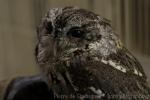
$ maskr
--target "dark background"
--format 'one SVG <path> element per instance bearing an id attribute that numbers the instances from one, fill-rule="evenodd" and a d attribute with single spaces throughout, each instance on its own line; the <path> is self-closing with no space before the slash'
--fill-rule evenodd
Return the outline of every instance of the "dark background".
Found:
<path id="1" fill-rule="evenodd" d="M 149 74 L 150 68 L 150 0 L 0 0 L 0 80 L 1 80 L 18 76 L 31 75 L 35 74 L 39 72 L 38 66 L 35 61 L 34 54 L 34 50 L 36 43 L 36 28 L 40 21 L 40 19 L 46 12 L 50 8 L 57 7 L 72 6 L 76 6 L 90 10 L 99 14 L 107 19 L 111 20 L 113 28 L 114 28 L 120 37 L 122 41 L 126 46 L 139 60 L 142 64 L 149 78 L 150 76 L 150 72 Z"/>

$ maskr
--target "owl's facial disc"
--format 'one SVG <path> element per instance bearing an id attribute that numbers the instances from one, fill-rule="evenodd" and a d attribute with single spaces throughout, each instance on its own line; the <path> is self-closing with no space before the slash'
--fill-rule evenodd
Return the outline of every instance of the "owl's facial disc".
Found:
<path id="1" fill-rule="evenodd" d="M 45 18 L 43 18 L 43 22 L 39 28 L 38 37 L 39 37 L 39 41 L 38 48 L 39 48 L 37 56 L 38 62 L 45 63 L 52 61 L 51 59 L 57 59 L 70 56 L 69 57 L 77 51 L 84 51 L 84 53 L 88 53 L 89 56 L 106 56 L 113 52 L 113 53 L 116 52 L 116 43 L 117 38 L 114 34 L 110 25 L 107 21 L 107 20 L 93 13 L 83 9 L 70 8 L 70 9 L 65 8 L 63 9 L 53 9 L 49 11 Z"/>
<path id="2" fill-rule="evenodd" d="M 78 15 L 74 15 L 74 14 L 66 16 L 65 15 L 64 21 L 62 17 L 63 14 L 58 17 L 58 20 L 56 20 L 56 30 L 58 30 L 56 34 L 57 34 L 57 50 L 59 57 L 61 52 L 61 56 L 63 56 L 69 53 L 72 53 L 76 51 L 77 50 L 81 50 L 87 52 L 91 51 L 89 53 L 96 56 L 107 55 L 111 52 L 116 50 L 114 50 L 115 46 L 115 38 L 113 38 L 113 32 L 111 32 L 111 27 L 108 23 L 103 20 L 98 19 L 98 16 L 93 14 L 93 16 L 86 16 L 87 12 L 86 11 L 83 13 L 81 13 L 75 12 L 79 14 Z M 62 24 L 63 23 L 65 24 Z"/>
<path id="3" fill-rule="evenodd" d="M 111 50 L 113 51 L 114 49 L 115 44 L 114 40 L 109 39 L 109 35 L 108 35 L 101 31 L 104 31 L 100 29 L 100 24 L 98 22 L 94 21 L 88 19 L 86 23 L 87 24 L 83 23 L 81 24 L 83 25 L 78 25 L 80 24 L 79 22 L 77 27 L 77 22 L 75 26 L 70 27 L 70 23 L 68 21 L 68 24 L 64 27 L 62 28 L 60 33 L 57 33 L 56 42 L 58 43 L 54 43 L 58 46 L 55 46 L 55 52 L 57 52 L 57 57 L 62 57 L 62 58 L 66 56 L 66 57 L 71 56 L 77 51 L 81 51 L 81 53 L 88 53 L 89 56 L 97 56 L 101 57 L 103 53 L 103 55 L 108 55 Z M 85 19 L 86 21 L 86 18 Z M 113 49 L 110 49 L 111 48 Z"/>

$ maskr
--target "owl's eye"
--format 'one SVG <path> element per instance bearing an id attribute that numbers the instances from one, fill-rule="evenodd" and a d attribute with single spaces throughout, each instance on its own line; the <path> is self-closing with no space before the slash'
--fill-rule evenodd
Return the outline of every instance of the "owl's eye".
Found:
<path id="1" fill-rule="evenodd" d="M 74 37 L 79 38 L 83 37 L 84 33 L 85 32 L 80 29 L 76 27 L 71 29 L 70 30 L 67 34 L 68 35 Z"/>
<path id="2" fill-rule="evenodd" d="M 82 33 L 83 35 L 82 31 L 78 30 L 73 30 L 71 33 L 72 36 L 75 37 L 79 38 L 82 37 Z"/>
<path id="3" fill-rule="evenodd" d="M 53 27 L 51 22 L 47 22 L 49 23 L 46 23 L 46 30 L 47 30 L 50 35 L 53 30 Z"/>

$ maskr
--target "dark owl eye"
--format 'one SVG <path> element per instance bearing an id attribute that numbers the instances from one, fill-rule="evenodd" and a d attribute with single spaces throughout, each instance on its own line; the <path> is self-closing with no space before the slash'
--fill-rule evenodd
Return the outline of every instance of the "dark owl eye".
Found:
<path id="1" fill-rule="evenodd" d="M 51 22 L 47 22 L 46 25 L 46 30 L 47 30 L 50 35 L 53 29 L 52 23 Z"/>
<path id="2" fill-rule="evenodd" d="M 76 28 L 69 29 L 71 30 L 66 34 L 73 37 L 79 38 L 83 37 L 84 33 L 85 32 L 80 29 L 76 27 Z"/>
<path id="3" fill-rule="evenodd" d="M 82 37 L 82 32 L 79 30 L 73 30 L 71 33 L 72 36 L 75 37 L 79 38 Z"/>

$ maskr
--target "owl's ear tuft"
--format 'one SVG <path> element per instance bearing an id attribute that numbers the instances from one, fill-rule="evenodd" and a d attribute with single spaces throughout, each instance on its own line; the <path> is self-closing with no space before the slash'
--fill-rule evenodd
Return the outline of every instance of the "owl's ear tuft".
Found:
<path id="1" fill-rule="evenodd" d="M 41 23 L 37 28 L 37 35 L 39 39 L 43 36 L 49 34 L 51 34 L 53 30 L 52 22 L 45 19 L 43 19 Z"/>

